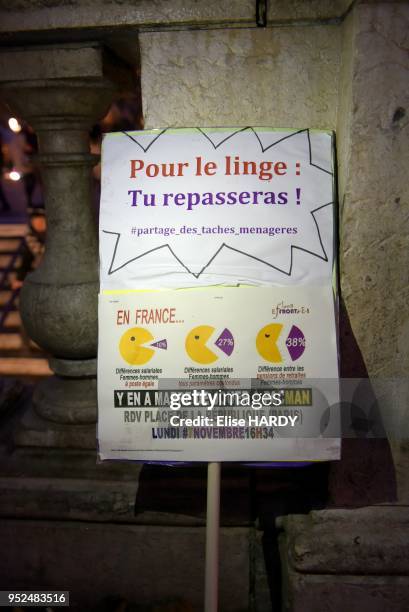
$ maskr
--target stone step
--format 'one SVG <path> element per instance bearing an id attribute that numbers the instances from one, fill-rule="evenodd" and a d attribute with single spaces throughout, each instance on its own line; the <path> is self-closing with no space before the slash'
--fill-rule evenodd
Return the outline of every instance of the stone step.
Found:
<path id="1" fill-rule="evenodd" d="M 21 240 L 18 238 L 1 238 L 0 236 L 0 253 L 7 253 L 14 252 L 18 249 L 21 244 Z"/>
<path id="2" fill-rule="evenodd" d="M 19 350 L 24 348 L 24 343 L 22 338 L 20 334 L 16 333 L 0 333 L 0 350 L 6 350 L 4 351 L 13 350 Z"/>
<path id="3" fill-rule="evenodd" d="M 1 359 L 0 364 L 0 376 L 39 376 L 39 377 L 52 375 L 52 372 L 49 367 L 47 360 L 42 358 L 11 357 Z"/>
<path id="4" fill-rule="evenodd" d="M 5 333 L 0 333 L 0 351 L 5 351 L 9 354 L 15 351 L 21 351 L 23 349 L 27 352 L 29 357 L 33 351 L 36 353 L 44 351 L 31 339 L 25 340 L 20 333 L 16 332 L 7 332 Z M 20 356 L 19 352 L 17 354 L 12 356 Z M 22 357 L 27 356 L 23 354 Z"/>
<path id="5" fill-rule="evenodd" d="M 17 237 L 17 238 L 25 236 L 29 232 L 27 224 L 0 224 L 0 238 L 3 237 L 9 238 L 13 237 Z"/>
<path id="6" fill-rule="evenodd" d="M 0 291 L 0 307 L 1 307 L 8 303 L 11 298 L 12 294 L 12 291 L 10 290 L 2 290 L 4 291 Z"/>
<path id="7" fill-rule="evenodd" d="M 7 315 L 6 319 L 4 323 L 4 327 L 8 329 L 17 327 L 18 328 L 22 326 L 22 323 L 20 315 L 18 311 L 12 311 L 7 314 Z"/>

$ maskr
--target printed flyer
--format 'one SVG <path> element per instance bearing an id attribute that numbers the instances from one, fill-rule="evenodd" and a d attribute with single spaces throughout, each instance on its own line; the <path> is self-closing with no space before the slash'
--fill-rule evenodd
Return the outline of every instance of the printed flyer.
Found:
<path id="1" fill-rule="evenodd" d="M 332 406 L 334 410 L 338 400 L 336 342 L 334 334 L 323 334 L 321 329 L 331 329 L 334 319 L 332 292 L 330 288 L 320 287 L 304 289 L 301 293 L 297 288 L 231 288 L 222 287 L 199 290 L 171 290 L 102 296 L 99 315 L 105 330 L 100 340 L 99 381 L 99 403 L 103 405 L 99 420 L 101 458 L 183 461 L 190 460 L 282 460 L 289 442 L 292 447 L 292 460 L 315 460 L 318 451 L 322 458 L 332 458 L 338 453 L 338 442 L 321 429 L 323 415 Z M 318 444 L 315 438 L 321 433 L 325 434 Z M 304 444 L 294 443 L 298 435 Z"/>
<path id="2" fill-rule="evenodd" d="M 305 130 L 289 131 L 260 128 L 195 128 L 109 134 L 104 138 L 100 224 L 100 276 L 98 374 L 98 436 L 100 459 L 165 461 L 305 461 L 339 459 L 338 365 L 334 285 L 334 201 L 332 133 Z"/>

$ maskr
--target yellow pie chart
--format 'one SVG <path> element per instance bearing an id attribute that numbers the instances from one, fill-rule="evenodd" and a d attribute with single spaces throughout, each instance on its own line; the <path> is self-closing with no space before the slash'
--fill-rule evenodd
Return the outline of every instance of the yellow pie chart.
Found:
<path id="1" fill-rule="evenodd" d="M 207 341 L 209 340 L 215 330 L 214 327 L 207 325 L 204 325 L 193 328 L 186 337 L 185 345 L 186 351 L 190 358 L 194 361 L 201 364 L 208 364 L 212 363 L 218 359 L 217 355 L 206 346 Z"/>
<path id="2" fill-rule="evenodd" d="M 282 362 L 282 356 L 276 344 L 281 333 L 283 325 L 278 323 L 271 323 L 262 328 L 259 332 L 256 339 L 256 348 L 261 357 L 270 362 L 274 363 L 278 363 Z"/>
<path id="3" fill-rule="evenodd" d="M 135 327 L 126 331 L 122 336 L 119 343 L 119 350 L 122 357 L 125 361 L 131 365 L 144 365 L 151 359 L 155 352 L 153 349 L 143 346 L 145 344 L 153 340 L 154 338 L 148 330 L 139 327 Z"/>

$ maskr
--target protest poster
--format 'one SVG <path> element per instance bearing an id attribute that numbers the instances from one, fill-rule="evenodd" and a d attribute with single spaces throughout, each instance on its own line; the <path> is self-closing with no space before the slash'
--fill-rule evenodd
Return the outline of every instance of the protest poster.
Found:
<path id="1" fill-rule="evenodd" d="M 334 278 L 334 209 L 333 150 L 332 133 L 308 130 L 288 131 L 263 128 L 195 128 L 109 134 L 104 138 L 100 224 L 100 269 L 98 397 L 99 409 L 98 433 L 100 458 L 172 461 L 297 461 L 339 458 L 337 430 L 338 374 Z M 236 391 L 236 405 L 222 405 L 226 393 Z M 266 393 L 266 405 L 255 406 L 257 394 Z M 208 393 L 194 405 L 194 391 Z"/>

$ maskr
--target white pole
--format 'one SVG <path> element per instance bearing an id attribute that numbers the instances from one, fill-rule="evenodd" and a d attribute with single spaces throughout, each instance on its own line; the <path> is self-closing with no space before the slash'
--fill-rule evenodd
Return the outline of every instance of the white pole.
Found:
<path id="1" fill-rule="evenodd" d="M 219 527 L 220 505 L 220 483 L 221 463 L 217 462 L 210 462 L 208 466 L 207 493 L 206 543 L 205 580 L 205 593 L 204 612 L 217 612 L 218 608 L 218 585 L 219 563 Z"/>

